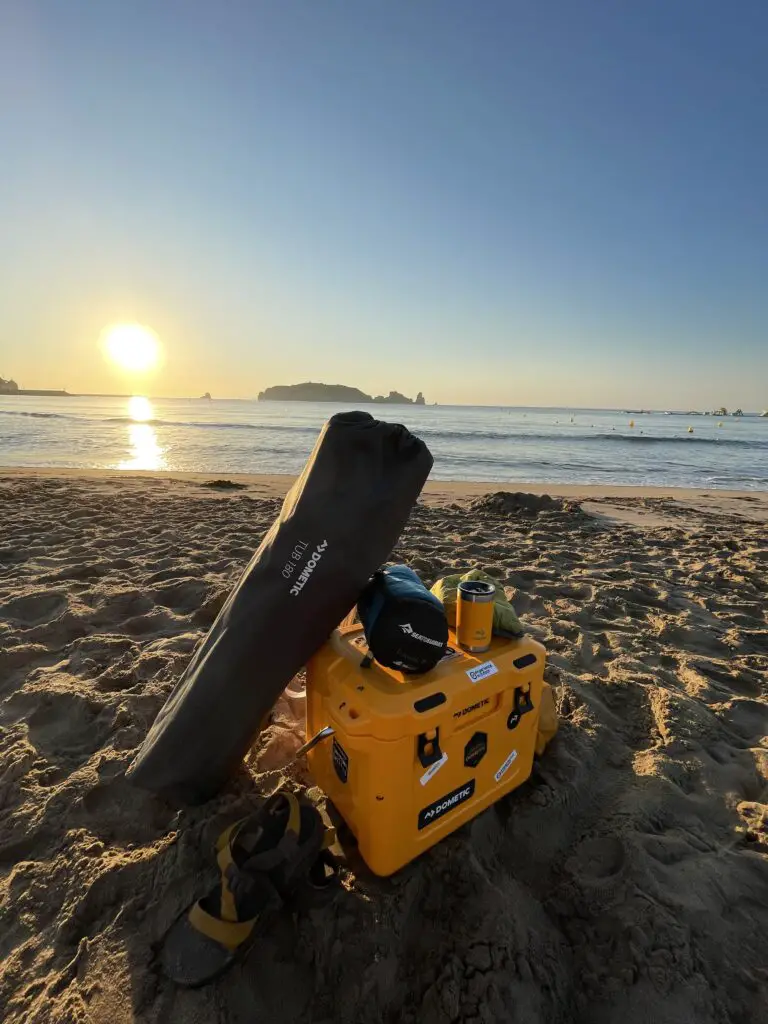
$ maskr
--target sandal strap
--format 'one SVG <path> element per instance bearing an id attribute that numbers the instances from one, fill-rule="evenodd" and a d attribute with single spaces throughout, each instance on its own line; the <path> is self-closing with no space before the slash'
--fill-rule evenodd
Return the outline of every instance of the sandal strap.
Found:
<path id="1" fill-rule="evenodd" d="M 197 930 L 209 938 L 230 950 L 233 951 L 250 937 L 258 918 L 253 918 L 242 922 L 219 919 L 206 912 L 198 901 L 190 909 L 188 916 L 189 923 Z"/>
<path id="2" fill-rule="evenodd" d="M 217 854 L 217 862 L 221 875 L 221 919 L 226 922 L 237 922 L 238 918 L 234 894 L 232 893 L 229 883 L 229 877 L 231 870 L 236 868 L 231 849 L 231 843 L 227 843 Z"/>
<path id="3" fill-rule="evenodd" d="M 237 820 L 226 828 L 219 836 L 215 845 L 215 851 L 218 853 L 227 846 L 229 845 L 234 834 L 247 819 L 245 817 Z"/>
<path id="4" fill-rule="evenodd" d="M 298 840 L 301 828 L 301 805 L 297 797 L 289 791 L 285 790 L 274 794 L 274 797 L 283 799 L 287 801 L 289 806 L 289 814 L 285 832 L 292 835 Z"/>
<path id="5" fill-rule="evenodd" d="M 225 922 L 238 922 L 238 917 L 235 897 L 230 886 L 231 873 L 239 871 L 232 852 L 232 848 L 239 834 L 249 823 L 261 829 L 260 819 L 265 815 L 276 815 L 285 802 L 288 806 L 288 814 L 283 835 L 275 847 L 249 857 L 249 868 L 261 871 L 268 871 L 290 858 L 295 857 L 301 826 L 301 806 L 296 796 L 288 790 L 281 790 L 271 796 L 262 806 L 256 816 L 245 817 L 235 822 L 223 831 L 216 842 L 217 862 L 221 876 L 221 919 Z"/>
<path id="6" fill-rule="evenodd" d="M 289 791 L 281 790 L 269 797 L 255 815 L 249 815 L 237 820 L 222 831 L 215 844 L 215 849 L 217 853 L 233 843 L 243 826 L 249 822 L 255 823 L 264 813 L 275 814 L 280 805 L 284 801 L 288 804 L 289 810 L 288 820 L 286 824 L 286 832 L 290 832 L 298 838 L 301 827 L 301 806 L 297 797 Z"/>
<path id="7" fill-rule="evenodd" d="M 291 835 L 286 835 L 272 848 L 255 854 L 248 858 L 247 865 L 249 869 L 267 872 L 296 857 L 299 846 L 295 838 Z"/>

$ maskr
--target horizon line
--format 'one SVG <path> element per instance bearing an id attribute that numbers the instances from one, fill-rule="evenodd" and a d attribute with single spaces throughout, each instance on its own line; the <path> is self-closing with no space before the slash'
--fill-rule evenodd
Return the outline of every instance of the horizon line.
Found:
<path id="1" fill-rule="evenodd" d="M 378 407 L 389 405 L 398 408 L 416 408 L 420 410 L 435 408 L 473 408 L 536 411 L 609 412 L 631 415 L 650 415 L 654 414 L 715 416 L 720 414 L 732 419 L 735 411 L 741 411 L 744 417 L 753 416 L 762 419 L 762 411 L 737 409 L 732 412 L 721 413 L 717 410 L 654 408 L 624 408 L 616 406 L 576 406 L 562 405 L 546 406 L 491 403 L 491 404 L 454 402 L 415 404 L 417 403 L 357 402 L 362 406 L 374 405 Z M 155 395 L 139 392 L 121 394 L 90 392 L 69 392 L 64 389 L 52 389 L 20 388 L 18 392 L 0 392 L 0 398 L 46 397 L 57 398 L 100 398 L 119 399 L 144 398 L 150 401 L 225 402 L 238 402 L 258 404 L 288 405 L 292 404 L 343 405 L 343 402 L 315 400 L 293 399 L 278 400 L 228 396 L 206 398 L 192 395 Z"/>

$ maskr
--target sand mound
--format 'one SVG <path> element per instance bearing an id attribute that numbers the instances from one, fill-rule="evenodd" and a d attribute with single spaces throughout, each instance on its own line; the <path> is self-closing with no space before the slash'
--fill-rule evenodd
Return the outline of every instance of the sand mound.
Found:
<path id="1" fill-rule="evenodd" d="M 475 498 L 469 505 L 472 512 L 508 515 L 519 513 L 534 515 L 543 512 L 576 512 L 580 510 L 578 503 L 559 498 L 554 498 L 546 494 L 541 495 L 523 492 L 515 492 L 500 491 Z"/>
<path id="2" fill-rule="evenodd" d="M 768 641 L 765 531 L 760 525 L 691 512 L 676 525 L 647 532 L 573 515 L 567 507 L 543 505 L 539 516 L 498 515 L 518 508 L 513 494 L 481 507 L 417 507 L 396 553 L 431 579 L 456 567 L 486 569 L 504 584 L 530 629 L 545 641 L 563 729 L 528 783 L 389 881 L 373 879 L 348 846 L 344 888 L 332 904 L 279 922 L 242 965 L 205 991 L 179 992 L 156 973 L 152 951 L 173 918 L 212 881 L 211 844 L 220 830 L 278 784 L 307 785 L 302 766 L 283 768 L 301 741 L 302 679 L 296 678 L 242 771 L 225 794 L 200 809 L 180 810 L 126 785 L 123 775 L 147 729 L 275 513 L 277 502 L 165 482 L 9 480 L 0 484 L 0 1000 L 7 1024 L 289 1024 L 380 1024 L 642 1022 L 716 1024 L 767 1019 L 768 843 Z"/>
<path id="3" fill-rule="evenodd" d="M 229 480 L 230 479 L 213 479 L 215 480 L 204 481 L 200 486 L 221 490 L 243 490 L 247 488 L 246 484 Z"/>

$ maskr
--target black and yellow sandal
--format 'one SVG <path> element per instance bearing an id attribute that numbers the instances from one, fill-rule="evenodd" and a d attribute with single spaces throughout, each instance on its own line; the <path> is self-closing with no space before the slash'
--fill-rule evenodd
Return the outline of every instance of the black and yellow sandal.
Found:
<path id="1" fill-rule="evenodd" d="M 328 849 L 336 839 L 333 829 L 326 828 L 317 809 L 287 791 L 280 791 L 267 799 L 258 811 L 227 828 L 216 843 L 217 862 L 221 873 L 220 883 L 205 897 L 180 916 L 166 934 L 160 953 L 160 966 L 167 977 L 183 987 L 198 987 L 216 979 L 250 948 L 254 939 L 263 933 L 283 902 L 305 905 L 313 893 L 327 892 L 337 880 L 338 872 L 335 860 Z"/>

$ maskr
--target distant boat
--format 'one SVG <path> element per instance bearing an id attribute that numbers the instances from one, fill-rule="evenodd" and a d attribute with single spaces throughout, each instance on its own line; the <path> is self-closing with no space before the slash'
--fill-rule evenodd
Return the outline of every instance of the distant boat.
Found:
<path id="1" fill-rule="evenodd" d="M 212 400 L 212 396 L 211 396 L 210 392 L 207 392 L 200 396 L 200 400 Z"/>
<path id="2" fill-rule="evenodd" d="M 761 417 L 764 418 L 768 418 L 768 410 L 766 410 L 761 413 Z"/>
<path id="3" fill-rule="evenodd" d="M 732 416 L 737 417 L 743 417 L 744 413 L 743 413 L 742 409 L 738 408 L 732 414 Z"/>

